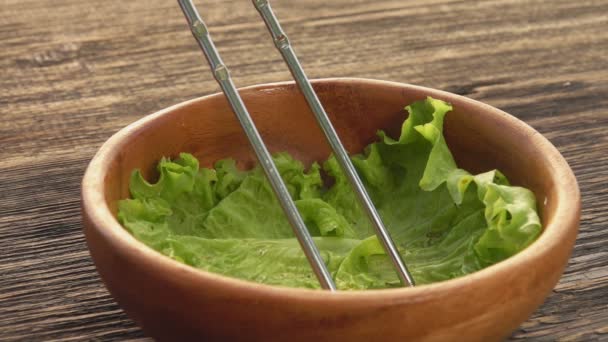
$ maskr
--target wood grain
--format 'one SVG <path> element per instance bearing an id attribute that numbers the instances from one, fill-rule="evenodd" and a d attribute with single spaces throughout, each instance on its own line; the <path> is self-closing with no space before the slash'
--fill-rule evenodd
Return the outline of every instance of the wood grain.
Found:
<path id="1" fill-rule="evenodd" d="M 79 208 L 79 183 L 88 162 L 102 142 L 126 124 L 166 106 L 218 90 L 175 2 L 154 0 L 126 2 L 111 0 L 90 4 L 77 0 L 37 1 L 2 0 L 0 10 L 0 340 L 131 340 L 145 337 L 105 292 L 84 245 Z M 310 77 L 366 77 L 418 84 L 462 94 L 505 110 L 532 125 L 556 145 L 576 173 L 583 196 L 583 214 L 579 238 L 566 273 L 544 305 L 512 335 L 512 339 L 566 340 L 608 340 L 608 235 L 606 214 L 608 207 L 608 111 L 608 1 L 523 0 L 471 1 L 336 0 L 282 1 L 272 2 Z M 196 1 L 238 86 L 291 79 L 254 9 L 248 1 L 212 0 Z"/>

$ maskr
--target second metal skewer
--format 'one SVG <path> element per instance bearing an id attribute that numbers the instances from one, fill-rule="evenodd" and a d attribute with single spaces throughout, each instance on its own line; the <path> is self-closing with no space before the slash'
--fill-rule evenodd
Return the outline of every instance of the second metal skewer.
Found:
<path id="1" fill-rule="evenodd" d="M 410 286 L 414 286 L 414 280 L 407 268 L 395 244 L 392 240 L 358 175 L 350 159 L 313 88 L 304 71 L 286 35 L 283 31 L 277 18 L 267 0 L 253 0 L 254 5 L 262 17 L 273 39 L 276 46 L 289 68 L 301 91 L 305 97 L 328 141 L 335 155 L 338 162 L 350 183 L 361 206 L 374 228 L 376 235 L 393 263 L 401 282 Z"/>

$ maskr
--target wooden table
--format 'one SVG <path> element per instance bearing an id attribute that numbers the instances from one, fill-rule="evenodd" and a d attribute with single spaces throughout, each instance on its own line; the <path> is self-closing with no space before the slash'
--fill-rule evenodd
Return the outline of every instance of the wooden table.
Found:
<path id="1" fill-rule="evenodd" d="M 34 1 L 2 0 L 0 12 L 0 340 L 126 340 L 146 337 L 108 295 L 96 272 L 83 239 L 78 190 L 85 167 L 102 142 L 123 126 L 161 108 L 218 90 L 175 1 L 100 1 L 89 4 L 78 0 Z M 548 300 L 512 335 L 512 339 L 573 340 L 608 339 L 608 71 L 608 0 L 521 0 L 475 1 L 334 0 L 275 1 L 274 5 L 310 77 L 365 77 L 412 83 L 454 92 L 497 106 L 530 124 L 553 142 L 569 162 L 579 180 L 583 196 L 583 213 L 579 237 L 567 270 Z M 238 86 L 291 79 L 250 1 L 205 0 L 197 2 Z"/>

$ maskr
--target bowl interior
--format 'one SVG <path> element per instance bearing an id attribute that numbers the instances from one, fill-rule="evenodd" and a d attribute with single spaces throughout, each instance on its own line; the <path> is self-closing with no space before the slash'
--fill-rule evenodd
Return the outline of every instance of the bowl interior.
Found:
<path id="1" fill-rule="evenodd" d="M 523 123 L 496 109 L 456 95 L 417 87 L 385 82 L 334 80 L 314 83 L 315 89 L 347 150 L 351 153 L 359 152 L 368 144 L 377 139 L 376 131 L 382 129 L 394 137 L 398 136 L 402 122 L 407 116 L 404 106 L 429 95 L 453 103 L 454 110 L 446 116 L 445 131 L 447 142 L 459 166 L 475 173 L 497 168 L 505 173 L 513 184 L 527 187 L 535 193 L 544 225 L 546 225 L 554 207 L 552 170 L 538 144 L 531 143 L 531 138 L 536 132 Z M 124 131 L 127 136 L 115 147 L 118 152 L 111 160 L 104 182 L 106 203 L 115 216 L 118 200 L 129 197 L 128 184 L 132 170 L 141 169 L 148 180 L 156 178 L 156 165 L 163 156 L 173 157 L 182 152 L 193 153 L 200 161 L 202 166 L 210 166 L 217 160 L 230 157 L 235 159 L 242 168 L 252 167 L 255 157 L 247 139 L 223 95 L 213 95 L 172 107 L 141 120 Z M 270 152 L 287 151 L 306 163 L 327 159 L 330 149 L 303 97 L 292 82 L 246 88 L 240 93 Z"/>

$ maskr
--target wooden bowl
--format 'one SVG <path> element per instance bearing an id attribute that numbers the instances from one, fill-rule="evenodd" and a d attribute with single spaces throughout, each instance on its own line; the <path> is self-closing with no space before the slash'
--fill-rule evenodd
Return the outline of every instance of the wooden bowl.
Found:
<path id="1" fill-rule="evenodd" d="M 216 94 L 181 103 L 148 116 L 119 131 L 104 144 L 89 165 L 82 183 L 82 204 L 86 239 L 99 273 L 114 298 L 148 335 L 167 341 L 198 340 L 300 340 L 304 341 L 329 340 L 367 341 L 373 340 L 478 341 L 498 340 L 507 336 L 538 307 L 560 278 L 575 241 L 580 215 L 580 195 L 575 177 L 564 159 L 552 144 L 530 126 L 497 109 L 464 97 L 436 90 L 404 84 L 361 79 L 323 79 L 313 83 L 347 149 L 354 154 L 376 139 L 375 131 L 382 128 L 395 135 L 405 117 L 404 106 L 429 95 L 452 103 L 455 110 L 447 115 L 445 132 L 448 143 L 459 165 L 473 172 L 499 168 L 516 184 L 528 187 L 536 194 L 544 228 L 543 233 L 531 246 L 513 257 L 475 273 L 448 281 L 411 288 L 330 293 L 325 291 L 268 286 L 208 273 L 179 263 L 154 251 L 132 237 L 116 220 L 117 200 L 128 197 L 129 176 L 133 169 L 140 168 L 150 177 L 161 156 L 174 156 L 183 151 L 193 153 L 207 167 L 220 158 L 235 157 L 243 166 L 251 165 L 254 158 L 248 142 L 222 94 Z M 292 82 L 245 87 L 241 94 L 270 150 L 275 152 L 287 150 L 304 161 L 323 160 L 329 155 L 329 149 L 303 98 Z"/>

